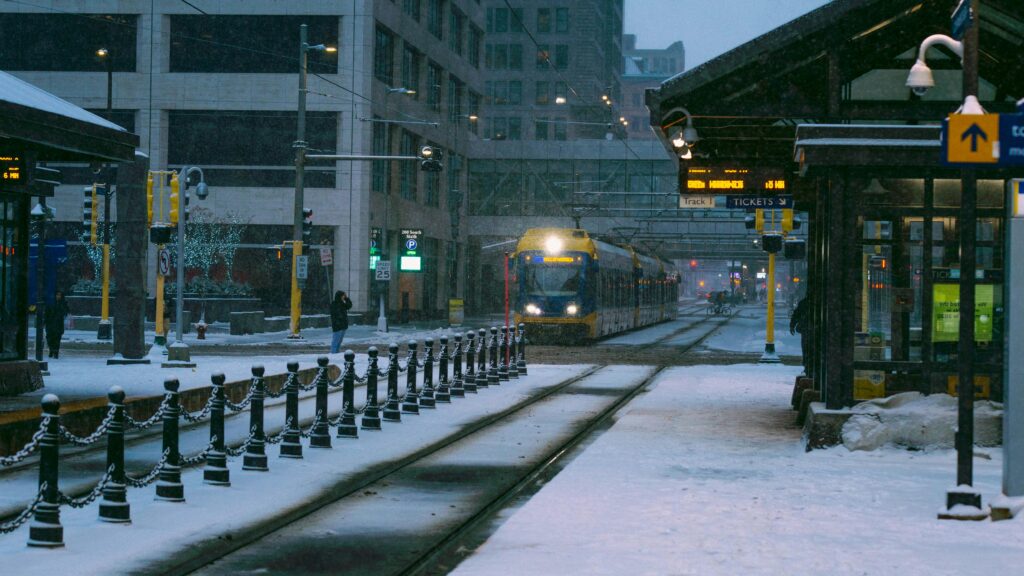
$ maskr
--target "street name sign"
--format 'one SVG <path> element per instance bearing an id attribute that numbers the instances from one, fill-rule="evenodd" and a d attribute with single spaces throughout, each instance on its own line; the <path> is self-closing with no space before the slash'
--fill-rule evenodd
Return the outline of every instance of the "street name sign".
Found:
<path id="1" fill-rule="evenodd" d="M 377 263 L 375 271 L 375 280 L 380 281 L 391 281 L 391 262 L 389 261 L 380 260 Z"/>
<path id="2" fill-rule="evenodd" d="M 794 205 L 793 196 L 789 195 L 781 195 L 777 196 L 727 196 L 727 208 L 734 209 L 791 209 Z"/>
<path id="3" fill-rule="evenodd" d="M 679 208 L 693 209 L 710 208 L 715 208 L 715 196 L 705 195 L 681 195 L 679 198 Z"/>

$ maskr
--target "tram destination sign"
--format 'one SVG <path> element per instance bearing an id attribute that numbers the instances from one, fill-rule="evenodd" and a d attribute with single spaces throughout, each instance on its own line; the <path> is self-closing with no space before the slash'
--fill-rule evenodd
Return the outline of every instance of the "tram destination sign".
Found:
<path id="1" fill-rule="evenodd" d="M 788 184 L 781 169 L 761 167 L 746 168 L 742 167 L 688 167 L 680 183 L 680 192 L 684 195 L 726 195 L 780 193 L 788 190 Z"/>

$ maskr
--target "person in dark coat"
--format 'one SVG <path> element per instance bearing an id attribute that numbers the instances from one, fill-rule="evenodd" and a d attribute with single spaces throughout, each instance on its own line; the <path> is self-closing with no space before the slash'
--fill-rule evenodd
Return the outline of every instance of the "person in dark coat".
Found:
<path id="1" fill-rule="evenodd" d="M 800 333 L 801 337 L 801 349 L 805 370 L 805 374 L 810 375 L 810 367 L 812 358 L 811 347 L 811 316 L 810 303 L 805 295 L 798 303 L 791 315 L 790 324 L 790 334 Z"/>
<path id="2" fill-rule="evenodd" d="M 348 311 L 352 306 L 352 302 L 344 291 L 336 291 L 334 299 L 331 304 L 330 311 L 332 333 L 333 331 L 330 353 L 338 353 L 348 326 Z"/>
<path id="3" fill-rule="evenodd" d="M 45 330 L 49 351 L 49 357 L 54 359 L 58 358 L 59 354 L 60 343 L 65 330 L 65 320 L 69 313 L 68 305 L 62 291 L 57 291 L 55 294 L 54 302 L 46 307 L 45 314 Z"/>

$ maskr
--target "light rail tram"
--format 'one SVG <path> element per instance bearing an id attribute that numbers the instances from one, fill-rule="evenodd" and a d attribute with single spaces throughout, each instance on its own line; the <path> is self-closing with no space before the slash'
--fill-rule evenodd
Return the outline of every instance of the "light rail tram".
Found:
<path id="1" fill-rule="evenodd" d="M 525 232 L 510 260 L 515 322 L 526 324 L 529 340 L 536 342 L 577 343 L 596 339 L 675 318 L 677 313 L 679 275 L 671 266 L 654 256 L 642 253 L 630 246 L 619 246 L 592 238 L 585 230 L 564 228 L 533 228 Z"/>

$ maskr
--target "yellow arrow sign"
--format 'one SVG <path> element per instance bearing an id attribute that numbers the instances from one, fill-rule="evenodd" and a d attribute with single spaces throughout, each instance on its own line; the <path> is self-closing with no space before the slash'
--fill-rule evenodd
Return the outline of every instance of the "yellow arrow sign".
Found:
<path id="1" fill-rule="evenodd" d="M 948 136 L 945 142 L 946 152 L 946 161 L 950 163 L 997 163 L 999 159 L 999 114 L 976 115 L 966 114 L 953 114 L 948 117 Z"/>

